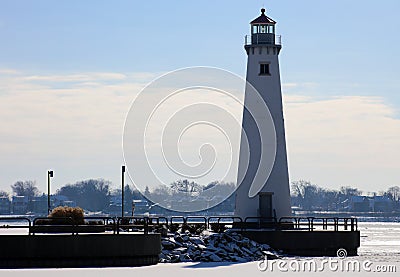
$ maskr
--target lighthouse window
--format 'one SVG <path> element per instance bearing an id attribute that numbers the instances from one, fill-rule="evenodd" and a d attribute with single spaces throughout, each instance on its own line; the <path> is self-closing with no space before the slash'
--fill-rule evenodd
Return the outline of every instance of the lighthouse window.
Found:
<path id="1" fill-rule="evenodd" d="M 270 64 L 268 63 L 261 63 L 260 66 L 260 71 L 259 75 L 271 75 L 270 72 Z"/>

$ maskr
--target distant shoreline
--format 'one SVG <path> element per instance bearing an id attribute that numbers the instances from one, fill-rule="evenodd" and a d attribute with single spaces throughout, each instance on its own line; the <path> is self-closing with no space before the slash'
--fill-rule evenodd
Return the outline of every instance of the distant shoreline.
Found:
<path id="1" fill-rule="evenodd" d="M 361 222 L 369 222 L 373 221 L 386 222 L 400 222 L 400 212 L 346 212 L 340 211 L 342 212 L 328 211 L 296 211 L 292 213 L 294 216 L 303 217 L 333 217 L 331 218 L 338 217 L 355 217 Z"/>
<path id="2" fill-rule="evenodd" d="M 359 222 L 400 222 L 400 212 L 355 212 L 333 211 L 301 211 L 297 210 L 293 212 L 292 216 L 305 218 L 310 217 L 339 218 L 346 218 L 353 217 L 357 218 Z M 156 217 L 163 216 L 167 217 L 176 216 L 203 216 L 207 217 L 212 216 L 233 216 L 233 212 L 227 212 L 218 214 L 212 213 L 208 214 L 202 213 L 194 213 L 189 215 L 187 214 L 183 215 L 178 213 L 176 214 L 171 213 L 165 214 L 149 214 Z M 48 216 L 43 214 L 35 214 L 32 213 L 28 214 L 19 214 L 21 215 L 14 214 L 0 215 L 0 217 L 23 217 L 34 218 L 40 216 Z M 110 215 L 106 213 L 101 213 L 102 216 L 108 216 L 112 217 L 116 215 Z M 135 216 L 144 216 L 144 214 L 135 214 Z"/>

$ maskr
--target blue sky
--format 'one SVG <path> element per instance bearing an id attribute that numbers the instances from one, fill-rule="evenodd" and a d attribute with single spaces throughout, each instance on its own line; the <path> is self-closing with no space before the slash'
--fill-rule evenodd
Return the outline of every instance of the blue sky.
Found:
<path id="1" fill-rule="evenodd" d="M 240 75 L 244 74 L 246 61 L 242 46 L 243 36 L 249 32 L 248 21 L 255 17 L 263 1 L 116 1 L 112 3 L 108 1 L 3 1 L 0 13 L 0 29 L 1 33 L 0 60 L 3 67 L 18 69 L 34 73 L 41 72 L 114 71 L 121 72 L 161 72 L 194 65 L 210 65 L 228 69 Z M 371 1 L 321 1 L 315 0 L 287 1 L 264 1 L 269 14 L 278 21 L 278 33 L 283 35 L 284 49 L 281 56 L 282 78 L 284 82 L 319 82 L 326 94 L 333 95 L 352 93 L 367 95 L 383 95 L 391 105 L 400 105 L 397 76 L 400 58 L 397 53 L 400 42 L 400 37 L 396 35 L 400 26 L 397 13 L 400 5 L 397 0 Z"/>
<path id="2" fill-rule="evenodd" d="M 46 169 L 57 167 L 55 181 L 58 186 L 84 178 L 102 177 L 119 183 L 119 167 L 122 162 L 121 135 L 124 117 L 134 96 L 146 83 L 162 73 L 179 68 L 199 65 L 219 67 L 244 76 L 246 67 L 246 56 L 243 47 L 244 37 L 249 31 L 249 22 L 259 15 L 260 8 L 265 5 L 268 15 L 278 22 L 277 33 L 282 35 L 283 47 L 280 58 L 288 136 L 289 162 L 292 179 L 308 179 L 322 185 L 336 188 L 341 185 L 355 185 L 367 191 L 400 183 L 396 173 L 400 163 L 396 158 L 399 134 L 400 82 L 399 75 L 400 21 L 398 14 L 400 2 L 396 0 L 370 1 L 346 0 L 324 1 L 316 0 L 250 1 L 14 1 L 2 0 L 0 4 L 0 93 L 3 120 L 0 124 L 2 142 L 0 178 L 0 189 L 7 189 L 17 179 L 36 179 L 43 191 Z M 357 143 L 372 136 L 373 145 L 361 144 L 359 151 L 350 157 L 336 152 L 331 153 L 321 144 L 333 135 L 328 132 L 350 118 L 334 118 L 347 115 L 358 119 L 342 129 L 343 135 L 334 140 Z M 366 160 L 366 154 L 377 159 L 362 169 L 345 170 L 340 174 L 343 159 L 352 163 Z M 100 109 L 115 111 L 115 118 L 103 118 Z M 382 146 L 387 153 L 379 157 L 377 148 Z M 310 122 L 307 116 L 315 118 L 321 116 L 321 122 Z M 325 171 L 314 166 L 322 164 L 330 168 Z M 322 161 L 319 156 L 331 156 Z M 321 131 L 325 126 L 328 130 L 321 135 Z M 302 132 L 312 134 L 308 138 Z"/>

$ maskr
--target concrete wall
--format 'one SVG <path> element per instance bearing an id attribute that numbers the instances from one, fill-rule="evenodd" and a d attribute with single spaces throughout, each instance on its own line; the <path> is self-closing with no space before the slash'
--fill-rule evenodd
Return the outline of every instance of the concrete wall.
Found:
<path id="1" fill-rule="evenodd" d="M 315 256 L 336 256 L 338 249 L 342 248 L 346 249 L 349 256 L 357 255 L 357 250 L 360 246 L 360 231 L 342 231 L 338 232 L 332 231 L 298 231 L 292 230 L 290 231 L 246 231 L 240 232 L 242 235 L 260 243 L 264 243 L 269 245 L 275 249 L 285 251 L 283 252 L 296 255 Z"/>
<path id="2" fill-rule="evenodd" d="M 124 265 L 142 265 L 150 263 L 153 264 L 158 261 L 158 256 L 161 251 L 161 238 L 160 234 L 123 234 L 119 235 L 111 234 L 69 235 L 4 235 L 0 236 L 0 244 L 3 248 L 0 252 L 0 267 L 29 267 L 44 266 L 48 267 L 71 266 L 101 266 Z"/>

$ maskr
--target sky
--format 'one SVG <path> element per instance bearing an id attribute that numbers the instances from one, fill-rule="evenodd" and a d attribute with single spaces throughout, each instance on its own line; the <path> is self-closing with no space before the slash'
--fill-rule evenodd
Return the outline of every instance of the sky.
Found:
<path id="1" fill-rule="evenodd" d="M 125 119 L 133 100 L 148 83 L 169 71 L 192 66 L 210 66 L 224 69 L 244 77 L 246 70 L 246 54 L 243 48 L 244 38 L 250 31 L 249 22 L 260 15 L 260 7 L 266 7 L 268 15 L 277 21 L 277 33 L 282 35 L 283 48 L 280 57 L 281 76 L 288 150 L 289 174 L 292 181 L 303 179 L 324 187 L 337 189 L 341 186 L 356 186 L 365 192 L 384 190 L 393 185 L 400 185 L 398 170 L 400 166 L 400 84 L 399 71 L 400 57 L 399 16 L 400 2 L 396 0 L 371 1 L 347 0 L 323 1 L 318 0 L 242 1 L 45 1 L 0 0 L 0 190 L 10 191 L 10 185 L 19 180 L 36 180 L 40 190 L 46 191 L 46 172 L 50 169 L 54 170 L 52 193 L 63 185 L 90 178 L 102 178 L 112 181 L 116 187 L 120 182 L 120 167 L 123 163 L 122 138 Z"/>

